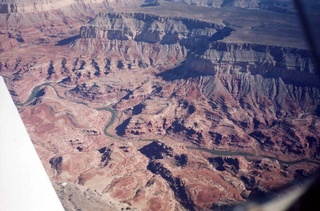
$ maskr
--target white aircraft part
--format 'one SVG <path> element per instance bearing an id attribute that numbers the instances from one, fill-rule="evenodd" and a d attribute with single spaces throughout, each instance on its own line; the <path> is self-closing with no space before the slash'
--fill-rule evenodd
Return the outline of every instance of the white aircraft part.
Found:
<path id="1" fill-rule="evenodd" d="M 0 210 L 9 211 L 62 211 L 64 210 L 59 200 L 37 154 L 11 97 L 2 77 L 0 76 L 0 144 Z"/>

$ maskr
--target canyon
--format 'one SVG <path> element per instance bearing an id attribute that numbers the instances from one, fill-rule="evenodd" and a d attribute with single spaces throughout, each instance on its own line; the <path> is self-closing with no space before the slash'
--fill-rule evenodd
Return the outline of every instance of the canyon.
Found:
<path id="1" fill-rule="evenodd" d="M 320 120 L 320 81 L 315 63 L 293 5 L 288 1 L 137 1 L 104 1 L 100 0 L 64 1 L 12 0 L 0 2 L 0 75 L 4 77 L 36 150 L 66 210 L 217 210 L 226 209 L 267 194 L 312 175 L 319 168 L 320 160 L 319 128 Z"/>

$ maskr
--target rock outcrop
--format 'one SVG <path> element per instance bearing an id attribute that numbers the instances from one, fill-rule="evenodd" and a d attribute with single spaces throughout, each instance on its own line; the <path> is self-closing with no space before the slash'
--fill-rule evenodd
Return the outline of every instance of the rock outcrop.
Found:
<path id="1" fill-rule="evenodd" d="M 112 150 L 107 148 L 108 147 L 104 147 L 98 150 L 101 155 L 102 153 L 100 164 L 101 167 L 103 167 L 107 166 L 110 160 L 110 155 L 111 157 Z"/>
<path id="2" fill-rule="evenodd" d="M 173 191 L 176 198 L 183 206 L 185 209 L 190 210 L 195 210 L 195 205 L 186 189 L 185 184 L 183 184 L 183 181 L 179 178 L 174 177 L 170 171 L 164 167 L 161 163 L 157 163 L 156 161 L 152 161 L 148 164 L 147 169 L 149 170 L 153 173 L 155 174 L 159 174 L 161 177 L 167 181 L 170 187 Z"/>
<path id="3" fill-rule="evenodd" d="M 140 149 L 140 152 L 150 159 L 152 160 L 155 159 L 163 159 L 164 156 L 168 156 L 172 157 L 173 155 L 172 150 L 173 149 L 169 147 L 165 145 L 165 144 L 158 141 L 153 141 L 151 144 L 147 145 Z"/>

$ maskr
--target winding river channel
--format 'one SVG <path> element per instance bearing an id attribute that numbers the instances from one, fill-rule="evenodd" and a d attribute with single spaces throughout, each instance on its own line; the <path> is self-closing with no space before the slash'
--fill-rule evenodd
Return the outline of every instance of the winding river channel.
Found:
<path id="1" fill-rule="evenodd" d="M 258 158 L 266 158 L 277 161 L 281 164 L 294 165 L 294 164 L 303 163 L 308 163 L 318 165 L 320 165 L 320 162 L 318 161 L 307 159 L 306 158 L 297 160 L 283 160 L 276 157 L 265 155 L 261 155 L 247 152 L 239 151 L 218 150 L 214 149 L 209 149 L 197 147 L 186 147 L 189 149 L 194 150 L 198 150 L 210 153 L 211 154 L 221 156 L 239 156 L 247 158 L 247 157 Z M 117 116 L 117 111 L 108 106 L 104 107 L 96 108 L 92 108 L 98 111 L 107 111 L 111 113 L 111 116 L 109 120 L 105 126 L 103 131 L 105 135 L 118 140 L 124 141 L 125 140 L 120 137 L 116 136 L 109 133 L 108 130 L 113 124 Z M 52 84 L 47 82 L 42 84 L 35 87 L 34 88 L 31 93 L 27 100 L 25 102 L 21 103 L 16 102 L 15 104 L 19 107 L 24 106 L 32 102 L 36 97 L 38 93 L 41 89 L 42 87 L 49 86 L 53 88 L 57 95 L 60 99 L 69 100 L 59 95 L 59 94 L 55 88 Z M 87 103 L 75 101 L 71 101 L 75 103 L 84 105 L 90 108 L 91 108 L 91 107 L 87 105 Z M 140 139 L 140 141 L 145 141 L 156 140 L 158 139 L 147 139 L 149 140 Z"/>
<path id="2" fill-rule="evenodd" d="M 30 95 L 26 101 L 22 103 L 16 102 L 15 101 L 16 106 L 21 107 L 26 105 L 30 103 L 34 100 L 41 89 L 42 87 L 49 86 L 53 88 L 56 94 L 59 98 L 64 100 L 68 100 L 75 103 L 87 106 L 88 107 L 94 109 L 98 111 L 107 111 L 111 113 L 111 116 L 107 124 L 105 125 L 104 130 L 103 129 L 105 135 L 116 139 L 123 140 L 113 135 L 108 132 L 109 127 L 113 124 L 117 116 L 117 112 L 115 110 L 108 106 L 97 108 L 93 108 L 89 106 L 88 105 L 87 103 L 76 101 L 70 100 L 65 98 L 61 96 L 52 84 L 47 82 L 48 83 L 44 83 L 33 88 L 33 89 Z"/>

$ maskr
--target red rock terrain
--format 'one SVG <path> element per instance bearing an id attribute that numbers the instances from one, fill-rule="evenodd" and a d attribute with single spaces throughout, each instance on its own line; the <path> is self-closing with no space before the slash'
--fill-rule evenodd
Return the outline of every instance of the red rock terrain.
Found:
<path id="1" fill-rule="evenodd" d="M 278 13 L 235 2 L 233 6 L 219 8 L 201 7 L 163 1 L 157 6 L 146 6 L 143 1 L 77 1 L 37 2 L 37 6 L 29 6 L 37 1 L 6 1 L 0 5 L 0 73 L 5 79 L 36 149 L 57 191 L 66 210 L 122 210 L 126 209 L 143 210 L 205 210 L 234 205 L 284 186 L 312 174 L 320 165 L 319 126 L 319 82 L 311 54 L 302 38 L 303 32 L 294 13 Z M 203 1 L 198 1 L 199 5 L 206 6 Z M 235 7 L 249 8 L 254 10 L 239 9 Z M 235 12 L 239 18 L 234 18 Z"/>

